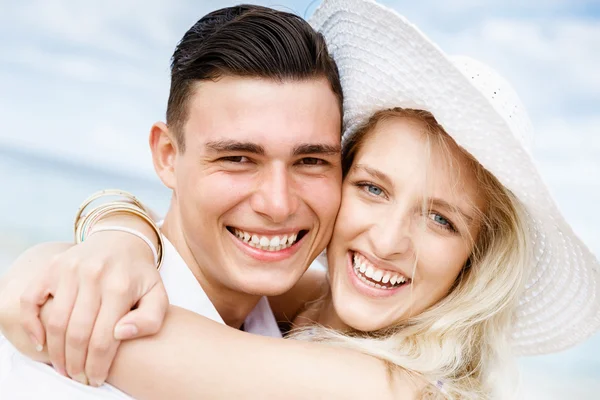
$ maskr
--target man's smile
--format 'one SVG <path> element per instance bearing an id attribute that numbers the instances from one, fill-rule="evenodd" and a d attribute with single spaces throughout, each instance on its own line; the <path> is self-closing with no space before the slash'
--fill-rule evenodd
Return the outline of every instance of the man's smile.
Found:
<path id="1" fill-rule="evenodd" d="M 286 232 L 279 232 L 276 234 L 268 234 L 244 230 L 228 226 L 227 229 L 237 237 L 242 242 L 250 246 L 261 250 L 274 252 L 286 249 L 292 246 L 300 240 L 309 230 L 290 230 Z"/>

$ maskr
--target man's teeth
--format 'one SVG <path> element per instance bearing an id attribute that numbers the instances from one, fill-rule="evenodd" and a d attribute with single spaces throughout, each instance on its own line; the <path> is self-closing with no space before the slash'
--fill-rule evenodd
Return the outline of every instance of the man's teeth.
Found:
<path id="1" fill-rule="evenodd" d="M 354 254 L 353 261 L 354 271 L 358 278 L 370 286 L 382 289 L 392 289 L 406 282 L 407 280 L 403 275 L 389 271 L 378 269 L 363 257 L 358 254 Z"/>
<path id="2" fill-rule="evenodd" d="M 285 249 L 293 245 L 297 239 L 298 233 L 288 234 L 290 235 L 269 236 L 254 234 L 237 229 L 233 229 L 234 233 L 238 238 L 252 247 L 268 251 L 277 251 Z"/>

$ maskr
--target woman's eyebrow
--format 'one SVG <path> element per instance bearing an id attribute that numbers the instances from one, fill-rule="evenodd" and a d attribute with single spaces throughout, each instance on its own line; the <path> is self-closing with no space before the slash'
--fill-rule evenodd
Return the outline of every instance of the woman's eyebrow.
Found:
<path id="1" fill-rule="evenodd" d="M 357 164 L 351 168 L 354 170 L 361 170 L 370 175 L 374 178 L 379 180 L 393 188 L 393 183 L 391 179 L 388 175 L 381 171 L 363 164 Z"/>
<path id="2" fill-rule="evenodd" d="M 460 214 L 464 219 L 467 225 L 472 225 L 474 221 L 474 217 L 457 206 L 455 206 L 442 199 L 438 198 L 431 198 L 427 201 L 430 205 L 445 209 L 450 212 Z"/>

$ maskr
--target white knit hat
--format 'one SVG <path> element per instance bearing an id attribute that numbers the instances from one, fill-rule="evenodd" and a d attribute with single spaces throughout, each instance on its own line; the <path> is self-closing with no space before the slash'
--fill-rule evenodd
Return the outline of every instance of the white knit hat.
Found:
<path id="1" fill-rule="evenodd" d="M 534 256 L 531 275 L 519 303 L 513 334 L 516 353 L 530 355 L 557 351 L 579 343 L 600 329 L 600 266 L 597 259 L 574 233 L 557 208 L 532 159 L 529 147 L 533 133 L 532 125 L 520 100 L 508 83 L 489 67 L 467 57 L 449 57 L 412 24 L 394 11 L 369 0 L 324 0 L 310 20 L 312 26 L 323 34 L 339 68 L 344 94 L 344 141 L 376 111 L 397 107 L 423 109 L 429 111 L 460 146 L 470 153 L 525 205 L 530 215 L 530 229 L 534 242 Z"/>

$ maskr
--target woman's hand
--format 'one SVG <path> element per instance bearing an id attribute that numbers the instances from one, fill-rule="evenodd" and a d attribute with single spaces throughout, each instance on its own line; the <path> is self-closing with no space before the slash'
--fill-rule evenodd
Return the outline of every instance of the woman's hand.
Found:
<path id="1" fill-rule="evenodd" d="M 33 341 L 25 332 L 21 326 L 20 298 L 31 281 L 31 276 L 37 276 L 44 267 L 48 264 L 48 260 L 70 248 L 73 244 L 65 243 L 44 243 L 33 247 L 24 252 L 13 264 L 11 269 L 0 280 L 0 329 L 5 337 L 21 352 L 39 362 L 50 362 L 42 351 L 42 347 L 34 346 Z"/>
<path id="2" fill-rule="evenodd" d="M 56 255 L 50 260 L 46 259 L 37 273 L 26 278 L 29 284 L 20 296 L 21 314 L 21 324 L 25 334 L 39 347 L 47 345 L 50 361 L 59 372 L 85 384 L 100 385 L 105 381 L 121 340 L 152 335 L 160 330 L 168 304 L 168 298 L 153 259 L 153 255 L 144 242 L 135 236 L 124 232 L 96 232 L 84 242 Z M 50 295 L 54 304 L 46 311 L 44 325 L 40 319 L 40 310 Z M 130 226 L 141 221 L 121 221 L 121 225 Z"/>

